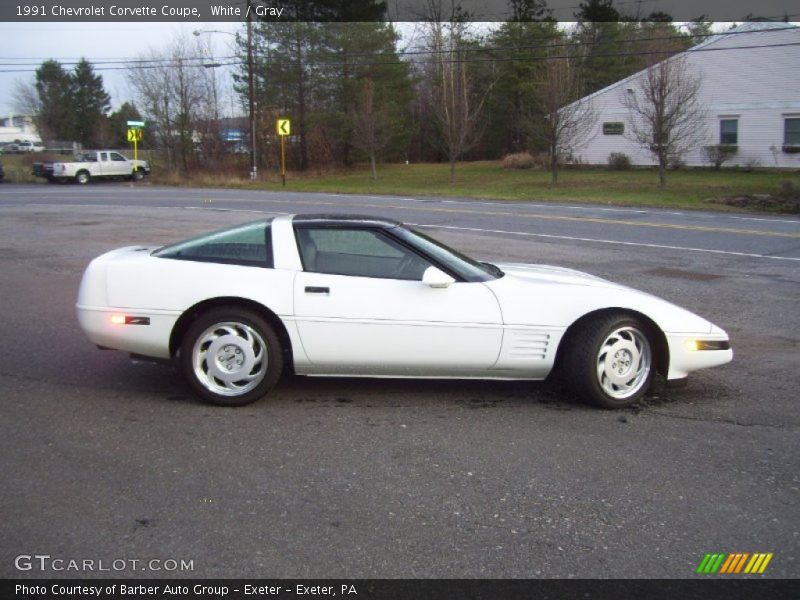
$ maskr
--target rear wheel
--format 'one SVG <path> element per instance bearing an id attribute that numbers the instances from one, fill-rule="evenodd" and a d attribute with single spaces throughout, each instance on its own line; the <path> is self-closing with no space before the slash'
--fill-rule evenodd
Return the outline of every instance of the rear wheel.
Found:
<path id="1" fill-rule="evenodd" d="M 90 180 L 90 174 L 86 171 L 80 171 L 75 175 L 75 180 L 78 184 L 83 185 L 87 184 Z"/>
<path id="2" fill-rule="evenodd" d="M 634 317 L 620 313 L 600 317 L 585 324 L 572 336 L 566 349 L 564 370 L 569 386 L 577 395 L 603 408 L 620 408 L 634 404 L 647 392 L 654 375 L 654 355 L 651 331 L 647 326 Z"/>
<path id="3" fill-rule="evenodd" d="M 181 346 L 180 363 L 185 376 L 196 393 L 206 401 L 223 406 L 242 406 L 253 402 L 267 393 L 279 379 L 283 365 L 280 341 L 273 328 L 257 314 L 248 310 L 232 307 L 211 310 L 197 318 L 188 329 Z"/>

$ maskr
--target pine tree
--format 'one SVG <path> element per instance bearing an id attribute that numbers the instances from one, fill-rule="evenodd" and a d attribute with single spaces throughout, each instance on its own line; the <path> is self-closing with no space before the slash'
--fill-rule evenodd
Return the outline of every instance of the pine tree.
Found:
<path id="1" fill-rule="evenodd" d="M 502 24 L 489 39 L 490 56 L 514 59 L 500 61 L 496 64 L 497 74 L 497 83 L 487 104 L 487 118 L 492 124 L 487 130 L 486 149 L 489 156 L 497 158 L 508 152 L 518 152 L 527 149 L 527 132 L 523 120 L 531 117 L 542 104 L 539 98 L 539 91 L 535 82 L 539 80 L 544 69 L 548 42 L 564 39 L 554 21 L 546 20 L 542 22 L 521 22 L 513 21 Z"/>
<path id="2" fill-rule="evenodd" d="M 297 144 L 290 144 L 289 156 L 301 171 L 326 160 L 347 164 L 352 160 L 353 112 L 362 92 L 365 78 L 373 81 L 373 103 L 407 137 L 408 128 L 402 124 L 412 97 L 408 65 L 399 60 L 396 50 L 397 34 L 391 25 L 378 21 L 385 11 L 385 4 L 377 2 L 345 3 L 319 1 L 297 3 L 288 18 L 280 22 L 265 21 L 255 25 L 253 35 L 259 144 L 264 149 L 274 142 L 274 118 L 289 117 Z M 247 66 L 244 62 L 234 77 L 237 92 L 246 100 L 248 92 Z M 246 55 L 246 40 L 240 35 L 240 53 Z M 399 144 L 403 135 L 395 137 Z"/>
<path id="3" fill-rule="evenodd" d="M 76 66 L 72 75 L 72 110 L 74 118 L 74 134 L 77 141 L 85 147 L 93 146 L 97 138 L 98 131 L 110 108 L 110 97 L 103 87 L 102 76 L 95 74 L 92 65 L 82 58 Z"/>
<path id="4" fill-rule="evenodd" d="M 73 81 L 71 76 L 56 60 L 47 60 L 35 72 L 35 86 L 39 99 L 39 112 L 35 119 L 37 128 L 42 139 L 74 140 L 75 122 L 73 108 Z"/>

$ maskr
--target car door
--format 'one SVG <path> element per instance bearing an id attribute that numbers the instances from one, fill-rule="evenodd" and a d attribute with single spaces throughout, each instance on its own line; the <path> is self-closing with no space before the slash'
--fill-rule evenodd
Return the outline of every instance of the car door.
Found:
<path id="1" fill-rule="evenodd" d="M 130 175 L 132 169 L 128 160 L 120 154 L 116 152 L 109 152 L 110 162 L 108 164 L 110 170 L 109 174 L 116 176 L 121 176 Z"/>
<path id="2" fill-rule="evenodd" d="M 96 170 L 92 175 L 98 174 L 104 176 L 109 176 L 113 174 L 113 167 L 110 161 L 108 152 L 98 152 L 98 158 L 99 162 L 98 162 Z"/>
<path id="3" fill-rule="evenodd" d="M 421 282 L 422 274 L 432 263 L 378 228 L 306 227 L 295 229 L 304 270 L 296 275 L 294 287 L 294 312 L 299 335 L 313 372 L 324 373 L 390 375 L 467 376 L 488 370 L 497 360 L 502 340 L 502 319 L 498 303 L 493 293 L 481 282 L 456 282 L 445 288 L 433 288 Z"/>

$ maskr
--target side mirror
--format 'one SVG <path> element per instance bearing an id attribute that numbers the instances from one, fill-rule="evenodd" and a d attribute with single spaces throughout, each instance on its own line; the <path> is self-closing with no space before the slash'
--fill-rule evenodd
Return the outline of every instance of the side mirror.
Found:
<path id="1" fill-rule="evenodd" d="M 445 288 L 455 282 L 455 279 L 434 266 L 430 266 L 423 272 L 422 282 L 427 285 L 433 288 Z"/>

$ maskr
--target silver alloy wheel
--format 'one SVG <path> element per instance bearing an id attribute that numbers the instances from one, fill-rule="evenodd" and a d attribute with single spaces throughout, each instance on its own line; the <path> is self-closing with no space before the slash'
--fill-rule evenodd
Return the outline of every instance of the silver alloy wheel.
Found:
<path id="1" fill-rule="evenodd" d="M 90 178 L 88 173 L 84 171 L 80 171 L 76 176 L 76 180 L 79 184 L 83 185 L 88 183 Z"/>
<path id="2" fill-rule="evenodd" d="M 192 351 L 192 364 L 195 377 L 205 388 L 214 393 L 225 396 L 240 396 L 254 389 L 264 378 L 268 369 L 268 351 L 262 335 L 254 328 L 241 322 L 229 321 L 215 324 L 209 327 L 197 338 Z"/>
<path id="3" fill-rule="evenodd" d="M 648 339 L 638 328 L 630 326 L 626 326 L 616 329 L 606 337 L 600 346 L 596 365 L 598 382 L 605 393 L 619 401 L 637 394 L 646 383 L 652 366 L 652 353 Z"/>

